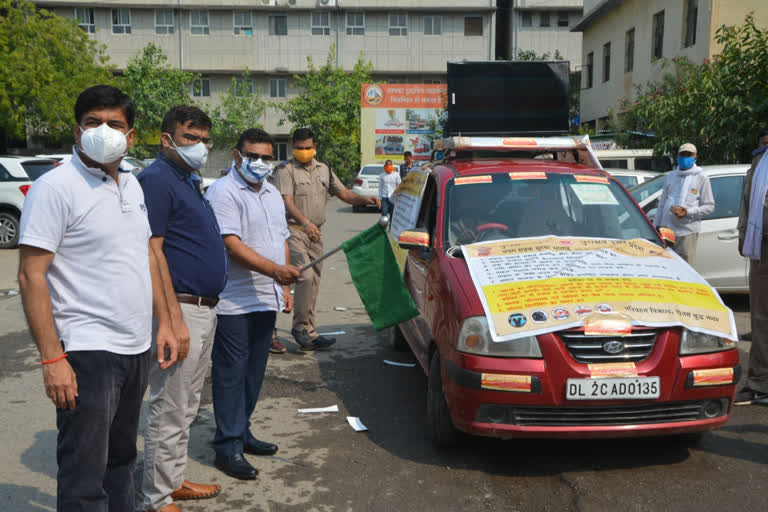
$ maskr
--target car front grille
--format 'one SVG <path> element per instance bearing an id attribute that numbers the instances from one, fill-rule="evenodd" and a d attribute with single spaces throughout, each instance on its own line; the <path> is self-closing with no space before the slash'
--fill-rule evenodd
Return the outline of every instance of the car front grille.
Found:
<path id="1" fill-rule="evenodd" d="M 624 336 L 590 336 L 580 332 L 573 332 L 565 331 L 557 333 L 573 358 L 580 363 L 629 362 L 636 362 L 644 360 L 652 351 L 658 332 L 654 330 L 638 330 Z M 620 351 L 612 353 L 605 349 L 609 346 L 609 342 L 617 342 L 623 345 Z"/>
<path id="2" fill-rule="evenodd" d="M 633 425 L 678 422 L 693 421 L 703 419 L 709 419 L 724 415 L 727 411 L 728 399 L 715 399 L 698 401 L 663 403 L 657 403 L 642 405 L 587 407 L 543 407 L 484 404 L 479 407 L 476 420 L 482 422 L 525 426 L 596 426 Z"/>

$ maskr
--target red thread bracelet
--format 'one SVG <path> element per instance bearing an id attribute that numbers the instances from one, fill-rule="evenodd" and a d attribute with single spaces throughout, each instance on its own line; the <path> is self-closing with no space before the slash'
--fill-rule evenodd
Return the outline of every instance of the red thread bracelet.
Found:
<path id="1" fill-rule="evenodd" d="M 68 353 L 63 353 L 63 354 L 55 358 L 45 361 L 41 361 L 40 365 L 44 365 L 54 363 L 68 357 Z"/>

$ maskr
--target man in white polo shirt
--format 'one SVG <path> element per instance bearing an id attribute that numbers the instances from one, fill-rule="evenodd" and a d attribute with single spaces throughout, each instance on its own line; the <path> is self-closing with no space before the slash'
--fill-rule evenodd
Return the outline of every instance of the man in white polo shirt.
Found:
<path id="1" fill-rule="evenodd" d="M 290 236 L 286 220 L 283 200 L 276 188 L 264 179 L 270 174 L 274 143 L 271 136 L 262 130 L 253 128 L 242 133 L 233 152 L 233 168 L 228 174 L 211 185 L 206 196 L 214 211 L 231 261 L 229 277 L 216 308 L 217 324 L 212 353 L 212 389 L 216 431 L 213 444 L 216 453 L 215 466 L 229 476 L 245 480 L 256 478 L 258 471 L 244 458 L 243 453 L 258 455 L 271 455 L 278 451 L 277 445 L 256 439 L 250 430 L 250 418 L 255 408 L 264 377 L 277 311 L 291 312 L 292 300 L 288 285 L 297 281 L 300 271 L 289 263 L 290 257 L 287 240 Z"/>
<path id="2" fill-rule="evenodd" d="M 19 281 L 26 318 L 41 355 L 45 391 L 57 408 L 57 511 L 133 512 L 135 505 L 134 471 L 139 413 L 148 378 L 153 306 L 158 322 L 158 362 L 163 369 L 175 363 L 177 348 L 159 278 L 157 262 L 149 249 L 150 230 L 141 187 L 131 173 L 118 168 L 132 142 L 135 107 L 131 99 L 115 87 L 101 85 L 87 89 L 76 99 L 74 135 L 76 144 L 72 159 L 35 180 L 27 196 L 21 221 Z"/>

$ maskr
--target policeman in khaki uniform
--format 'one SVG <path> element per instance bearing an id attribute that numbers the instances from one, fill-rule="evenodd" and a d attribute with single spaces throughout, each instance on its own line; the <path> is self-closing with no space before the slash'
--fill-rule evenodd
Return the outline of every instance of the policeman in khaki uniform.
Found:
<path id="1" fill-rule="evenodd" d="M 275 184 L 284 200 L 290 234 L 289 245 L 291 264 L 300 267 L 324 254 L 321 229 L 326 219 L 325 210 L 329 194 L 351 205 L 373 205 L 381 207 L 378 197 L 364 197 L 347 190 L 327 164 L 315 160 L 316 147 L 312 128 L 299 128 L 292 134 L 293 158 L 276 169 Z M 335 343 L 335 339 L 317 335 L 315 319 L 315 307 L 321 276 L 321 263 L 303 271 L 295 286 L 292 334 L 303 351 L 326 348 Z"/>

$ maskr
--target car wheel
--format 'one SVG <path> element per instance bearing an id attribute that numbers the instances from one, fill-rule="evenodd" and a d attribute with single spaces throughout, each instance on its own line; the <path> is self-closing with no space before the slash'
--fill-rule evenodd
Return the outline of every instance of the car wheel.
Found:
<path id="1" fill-rule="evenodd" d="M 391 335 L 391 342 L 392 346 L 395 350 L 403 352 L 408 350 L 409 348 L 408 344 L 398 324 L 392 328 Z"/>
<path id="2" fill-rule="evenodd" d="M 442 387 L 441 367 L 439 354 L 435 351 L 430 364 L 430 369 L 427 388 L 427 436 L 432 441 L 433 445 L 439 448 L 448 447 L 456 443 L 458 434 L 452 422 Z"/>
<path id="3" fill-rule="evenodd" d="M 0 248 L 4 249 L 13 248 L 17 246 L 19 238 L 19 219 L 14 214 L 5 212 L 0 212 Z"/>

